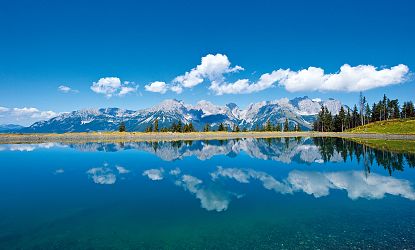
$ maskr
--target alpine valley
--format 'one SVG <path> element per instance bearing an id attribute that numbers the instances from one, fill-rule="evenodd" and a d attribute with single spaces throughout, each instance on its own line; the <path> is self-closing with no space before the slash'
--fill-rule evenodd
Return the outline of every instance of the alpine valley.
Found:
<path id="1" fill-rule="evenodd" d="M 200 131 L 205 124 L 210 124 L 211 128 L 215 130 L 221 122 L 230 129 L 236 124 L 241 128 L 253 129 L 257 126 L 262 127 L 269 119 L 272 124 L 284 123 L 285 119 L 288 119 L 290 126 L 300 125 L 302 130 L 310 130 L 315 119 L 322 106 L 324 106 L 333 114 L 338 114 L 342 105 L 340 101 L 332 99 L 323 101 L 319 99 L 314 99 L 304 96 L 290 100 L 286 98 L 272 101 L 264 101 L 250 104 L 246 109 L 241 109 L 235 103 L 230 103 L 224 106 L 219 106 L 207 101 L 201 101 L 194 105 L 189 105 L 174 99 L 165 100 L 157 105 L 150 108 L 135 111 L 116 108 L 88 109 L 75 111 L 67 113 L 63 113 L 51 119 L 37 122 L 28 127 L 24 128 L 11 130 L 10 132 L 29 133 L 54 133 L 77 132 L 108 131 L 117 131 L 121 122 L 124 122 L 127 131 L 143 131 L 157 119 L 159 122 L 159 128 L 168 127 L 180 120 L 183 124 L 192 123 L 195 128 Z"/>

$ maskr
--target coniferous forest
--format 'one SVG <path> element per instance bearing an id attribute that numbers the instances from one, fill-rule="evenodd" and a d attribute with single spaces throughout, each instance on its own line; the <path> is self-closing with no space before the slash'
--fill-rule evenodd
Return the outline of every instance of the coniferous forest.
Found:
<path id="1" fill-rule="evenodd" d="M 385 95 L 378 102 L 371 105 L 367 102 L 365 97 L 360 92 L 359 105 L 355 104 L 352 109 L 348 108 L 346 109 L 342 106 L 338 114 L 333 115 L 326 107 L 322 106 L 316 120 L 313 124 L 313 130 L 323 132 L 340 132 L 373 122 L 402 118 L 404 119 L 409 118 L 415 118 L 415 113 L 413 101 L 404 102 L 401 108 L 398 99 L 390 99 Z"/>

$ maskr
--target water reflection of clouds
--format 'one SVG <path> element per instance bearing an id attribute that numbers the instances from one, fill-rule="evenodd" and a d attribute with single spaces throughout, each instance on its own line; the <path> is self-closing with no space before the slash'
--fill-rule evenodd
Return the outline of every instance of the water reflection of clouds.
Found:
<path id="1" fill-rule="evenodd" d="M 273 190 L 279 193 L 290 193 L 292 192 L 290 187 L 284 183 L 277 180 L 273 177 L 267 173 L 250 169 L 246 170 L 235 168 L 225 168 L 219 167 L 215 172 L 211 173 L 212 180 L 215 181 L 220 177 L 224 177 L 233 179 L 241 183 L 249 183 L 251 179 L 259 180 L 263 184 L 264 188 L 269 190 Z"/>
<path id="2" fill-rule="evenodd" d="M 181 170 L 179 168 L 175 168 L 168 172 L 173 181 L 174 185 L 181 187 L 195 196 L 201 202 L 201 207 L 209 211 L 215 211 L 219 212 L 227 210 L 229 204 L 233 196 L 239 198 L 240 196 L 222 189 L 221 187 L 217 186 L 205 186 L 202 180 L 198 178 L 188 174 L 181 174 Z M 143 171 L 143 176 L 147 177 L 153 181 L 160 181 L 164 179 L 165 171 L 161 168 L 159 169 L 150 169 Z"/>
<path id="3" fill-rule="evenodd" d="M 203 181 L 193 176 L 189 175 L 184 175 L 176 181 L 175 184 L 182 187 L 186 190 L 195 195 L 196 198 L 200 200 L 201 204 L 201 207 L 209 211 L 215 211 L 219 212 L 227 210 L 230 202 L 232 194 L 231 193 L 218 188 L 214 188 L 210 187 L 208 188 L 203 186 Z"/>
<path id="4" fill-rule="evenodd" d="M 161 169 L 150 169 L 146 170 L 143 172 L 143 176 L 147 176 L 150 179 L 154 181 L 163 180 L 164 169 L 163 171 L 162 167 Z"/>
<path id="5" fill-rule="evenodd" d="M 55 147 L 68 147 L 68 146 L 58 143 L 42 143 L 38 144 L 9 144 L 1 145 L 0 147 L 0 151 L 12 151 L 29 152 L 33 151 L 37 149 L 49 149 Z"/>
<path id="6" fill-rule="evenodd" d="M 354 200 L 359 198 L 372 199 L 382 199 L 386 194 L 404 197 L 411 200 L 415 200 L 415 192 L 410 182 L 406 180 L 396 178 L 389 176 L 384 176 L 373 173 L 367 177 L 363 171 L 318 172 L 293 170 L 288 174 L 288 178 L 281 181 L 276 180 L 275 178 L 264 172 L 257 171 L 250 169 L 226 168 L 219 167 L 216 171 L 210 174 L 214 181 L 220 177 L 229 178 L 233 179 L 241 183 L 249 183 L 250 178 L 260 180 L 265 188 L 283 194 L 287 194 L 302 191 L 317 198 L 329 195 L 331 189 L 345 190 L 349 198 Z"/>
<path id="7" fill-rule="evenodd" d="M 345 190 L 349 198 L 353 200 L 360 198 L 371 199 L 383 199 L 386 194 L 404 197 L 411 200 L 415 200 L 415 192 L 409 181 L 388 176 L 384 176 L 373 173 L 367 177 L 363 171 L 316 172 L 312 171 L 302 171 L 294 170 L 288 173 L 288 177 L 280 181 L 265 172 L 251 169 L 231 168 L 224 168 L 219 166 L 216 171 L 210 173 L 210 177 L 208 186 L 203 180 L 188 174 L 183 174 L 178 167 L 167 172 L 174 184 L 193 194 L 196 198 L 200 200 L 201 207 L 209 211 L 215 211 L 219 212 L 227 210 L 230 203 L 233 198 L 240 198 L 244 196 L 224 189 L 224 188 L 215 182 L 221 178 L 231 179 L 243 184 L 248 184 L 252 181 L 259 181 L 265 189 L 274 191 L 280 194 L 293 194 L 300 191 L 318 198 L 330 195 L 330 190 Z M 147 176 L 150 180 L 157 181 L 165 179 L 165 170 L 161 168 L 159 169 L 148 169 L 143 172 L 143 176 Z"/>
<path id="8" fill-rule="evenodd" d="M 114 168 L 109 167 L 109 164 L 105 163 L 104 162 L 104 166 L 102 167 L 91 168 L 86 172 L 88 176 L 92 179 L 94 183 L 104 185 L 110 185 L 115 184 L 115 183 L 117 179 L 117 175 L 126 174 L 130 172 L 130 171 L 121 166 L 117 166 Z"/>
<path id="9" fill-rule="evenodd" d="M 346 190 L 349 198 L 354 200 L 359 198 L 374 199 L 382 199 L 386 194 L 404 197 L 411 200 L 415 200 L 415 192 L 409 181 L 388 176 L 384 176 L 373 173 L 367 176 L 363 171 L 355 171 L 333 172 L 324 173 L 318 172 L 303 172 L 295 170 L 290 172 L 288 179 L 294 190 L 301 190 L 308 194 L 312 194 L 316 197 L 327 196 L 330 189 Z"/>

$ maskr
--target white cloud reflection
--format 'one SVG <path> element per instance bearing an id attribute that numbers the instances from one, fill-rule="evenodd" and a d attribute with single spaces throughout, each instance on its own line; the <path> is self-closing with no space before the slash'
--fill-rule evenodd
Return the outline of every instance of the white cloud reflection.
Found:
<path id="1" fill-rule="evenodd" d="M 320 172 L 303 172 L 295 170 L 289 173 L 288 181 L 296 191 L 303 191 L 308 194 L 318 197 L 327 196 L 329 193 L 330 189 L 346 190 L 349 198 L 354 200 L 359 198 L 372 199 L 383 199 L 387 194 L 391 195 L 400 196 L 411 200 L 415 200 L 415 192 L 411 184 L 408 180 L 399 179 L 389 176 L 384 176 L 373 173 L 367 176 L 363 171 L 355 171 L 333 172 L 324 173 Z"/>
<path id="2" fill-rule="evenodd" d="M 200 200 L 201 204 L 201 207 L 209 211 L 215 211 L 219 212 L 227 210 L 228 207 L 231 200 L 232 193 L 219 189 L 211 188 L 207 188 L 202 185 L 203 181 L 193 176 L 189 175 L 183 175 L 180 179 L 176 180 L 175 184 L 182 187 L 186 190 L 195 195 L 196 198 Z"/>
<path id="3" fill-rule="evenodd" d="M 116 176 L 110 168 L 102 167 L 98 168 L 93 168 L 88 170 L 87 173 L 92 180 L 97 184 L 110 185 L 115 183 L 116 181 Z"/>
<path id="4" fill-rule="evenodd" d="M 150 170 L 145 170 L 142 175 L 147 177 L 152 180 L 155 181 L 163 180 L 164 176 L 163 178 L 164 170 L 162 169 L 148 169 Z"/>
<path id="5" fill-rule="evenodd" d="M 115 184 L 115 183 L 117 179 L 117 175 L 126 174 L 130 172 L 129 170 L 121 166 L 117 165 L 114 167 L 110 167 L 109 163 L 105 163 L 104 162 L 103 167 L 98 167 L 89 169 L 87 172 L 88 176 L 92 179 L 94 183 L 99 184 L 106 185 L 110 185 Z"/>
<path id="6" fill-rule="evenodd" d="M 263 187 L 269 190 L 274 190 L 275 192 L 284 194 L 288 193 L 292 193 L 291 187 L 284 182 L 280 182 L 270 175 L 264 172 L 258 171 L 251 169 L 226 168 L 224 168 L 219 166 L 217 170 L 211 174 L 212 180 L 216 180 L 220 177 L 224 177 L 233 179 L 241 183 L 249 183 L 251 178 L 252 179 L 258 180 L 262 183 Z"/>
<path id="7" fill-rule="evenodd" d="M 265 172 L 256 171 L 251 169 L 225 168 L 219 167 L 216 171 L 211 174 L 212 180 L 214 181 L 221 177 L 233 179 L 241 183 L 249 183 L 251 178 L 261 181 L 264 187 L 269 190 L 273 190 L 278 193 L 285 194 L 290 194 L 301 191 L 313 196 L 317 198 L 329 195 L 331 189 L 344 190 L 347 192 L 349 198 L 353 200 L 360 198 L 369 199 L 381 199 L 388 195 L 400 196 L 411 200 L 415 200 L 415 192 L 409 180 L 399 179 L 389 176 L 384 176 L 374 173 L 367 176 L 363 171 L 352 171 L 322 172 L 302 171 L 294 170 L 289 173 L 287 178 L 279 181 Z"/>

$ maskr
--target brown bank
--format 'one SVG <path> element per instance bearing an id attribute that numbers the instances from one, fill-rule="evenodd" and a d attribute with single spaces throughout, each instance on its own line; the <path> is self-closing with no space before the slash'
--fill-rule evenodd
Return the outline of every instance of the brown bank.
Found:
<path id="1" fill-rule="evenodd" d="M 221 132 L 201 132 L 183 133 L 161 132 L 146 133 L 140 132 L 112 132 L 74 133 L 52 134 L 0 134 L 0 144 L 57 142 L 74 143 L 97 142 L 122 142 L 145 141 L 163 141 L 186 140 L 203 140 L 226 139 L 249 138 L 267 138 L 290 137 L 329 137 L 352 138 L 374 139 L 397 140 L 415 140 L 415 134 L 387 134 L 365 133 L 350 133 L 322 132 L 309 131 L 305 132 Z"/>

